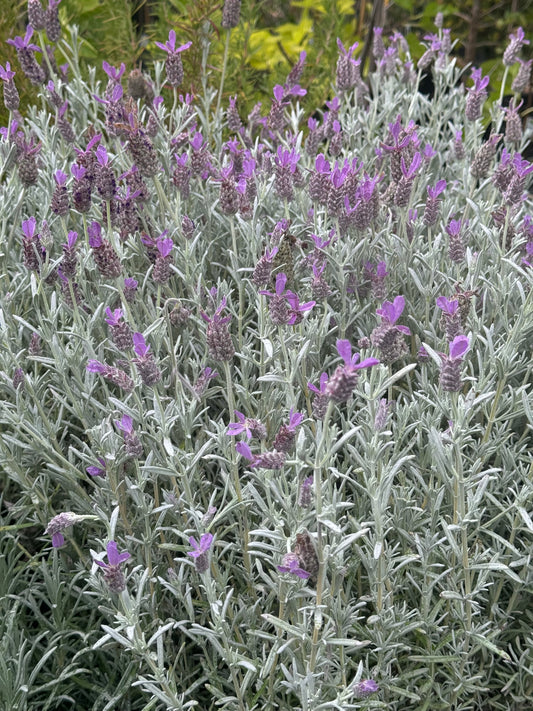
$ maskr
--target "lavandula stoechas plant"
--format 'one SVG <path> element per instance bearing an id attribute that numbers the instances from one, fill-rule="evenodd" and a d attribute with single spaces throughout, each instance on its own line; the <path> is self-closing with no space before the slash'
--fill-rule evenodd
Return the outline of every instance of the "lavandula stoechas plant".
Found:
<path id="1" fill-rule="evenodd" d="M 297 102 L 305 93 L 304 51 L 287 47 L 288 65 L 273 80 L 271 99 L 246 113 L 243 91 L 219 92 L 220 110 L 215 110 L 223 47 L 205 35 L 203 57 L 212 74 L 193 77 L 195 94 L 177 95 L 187 83 L 178 65 L 201 53 L 192 35 L 170 32 L 155 73 L 102 62 L 108 86 L 89 81 L 67 39 L 54 51 L 68 56 L 68 75 L 56 70 L 45 45 L 46 9 L 30 0 L 36 30 L 14 43 L 29 72 L 46 65 L 38 106 L 21 107 L 15 95 L 13 60 L 0 71 L 11 125 L 0 128 L 2 394 L 0 462 L 10 506 L 3 508 L 9 550 L 32 556 L 36 544 L 16 516 L 49 531 L 44 539 L 53 557 L 45 580 L 15 555 L 5 555 L 7 620 L 16 619 L 15 634 L 4 636 L 3 658 L 44 707 L 63 695 L 90 709 L 109 697 L 108 681 L 98 673 L 83 683 L 88 638 L 105 663 L 112 640 L 118 682 L 111 691 L 121 708 L 155 696 L 164 708 L 207 707 L 226 697 L 237 708 L 387 705 L 391 711 L 414 711 L 421 705 L 490 711 L 529 704 L 527 654 L 528 517 L 531 500 L 528 452 L 533 236 L 529 162 L 519 152 L 526 136 L 519 96 L 505 110 L 485 96 L 487 80 L 477 69 L 465 92 L 450 51 L 450 35 L 441 17 L 420 67 L 433 74 L 433 97 L 421 96 L 409 47 L 401 35 L 375 31 L 375 67 L 361 79 L 359 48 L 339 39 L 335 90 L 323 109 L 309 116 Z M 517 92 L 528 83 L 531 70 L 525 33 L 516 32 L 505 63 Z M 111 546 L 102 570 L 119 596 L 105 594 L 101 580 L 90 576 L 91 552 L 125 539 L 131 558 L 128 570 L 135 599 L 126 590 L 123 546 Z M 42 618 L 11 613 L 27 608 L 28 592 L 61 610 L 63 622 L 47 635 Z M 231 43 L 241 43 L 238 3 L 226 2 L 211 15 Z M 47 669 L 20 664 L 17 638 L 40 639 L 36 652 L 47 659 Z M 64 550 L 52 551 L 74 518 L 91 515 L 91 525 L 76 526 Z M 491 110 L 495 134 L 482 143 L 482 116 Z M 48 29 L 56 37 L 58 2 L 49 5 Z M 168 650 L 179 636 L 180 652 L 168 664 Z M 67 654 L 72 674 L 66 674 L 57 645 Z M 316 66 L 316 48 L 308 43 L 309 67 Z M 411 333 L 400 324 L 406 302 Z M 432 684 L 420 685 L 429 668 Z"/>

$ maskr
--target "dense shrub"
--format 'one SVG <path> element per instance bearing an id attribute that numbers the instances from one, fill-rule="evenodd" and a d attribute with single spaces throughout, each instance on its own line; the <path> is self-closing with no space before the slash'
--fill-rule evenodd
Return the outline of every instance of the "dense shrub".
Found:
<path id="1" fill-rule="evenodd" d="M 440 16 L 416 64 L 401 34 L 374 33 L 375 71 L 363 82 L 353 48 L 339 41 L 334 92 L 325 109 L 306 117 L 300 105 L 305 53 L 274 89 L 269 105 L 243 113 L 238 97 L 225 102 L 209 71 L 209 27 L 199 48 L 173 31 L 159 41 L 153 75 L 104 63 L 106 84 L 80 69 L 76 32 L 48 55 L 48 74 L 35 62 L 32 30 L 12 44 L 39 97 L 21 116 L 15 91 L 21 67 L 1 67 L 9 120 L 0 143 L 2 272 L 0 458 L 3 475 L 0 699 L 9 709 L 327 709 L 528 709 L 532 693 L 531 600 L 531 387 L 533 218 L 527 187 L 533 166 L 520 155 L 528 141 L 515 102 L 507 109 L 491 104 L 492 133 L 484 139 L 482 116 L 488 84 L 481 70 L 469 70 L 465 89 Z M 197 96 L 181 93 L 182 61 L 191 50 L 204 57 Z M 515 80 L 525 38 L 519 28 L 512 34 L 503 72 Z M 237 32 L 238 2 L 226 10 L 221 37 Z M 423 71 L 433 76 L 433 99 L 417 91 Z M 48 16 L 47 34 L 57 31 L 56 16 Z"/>

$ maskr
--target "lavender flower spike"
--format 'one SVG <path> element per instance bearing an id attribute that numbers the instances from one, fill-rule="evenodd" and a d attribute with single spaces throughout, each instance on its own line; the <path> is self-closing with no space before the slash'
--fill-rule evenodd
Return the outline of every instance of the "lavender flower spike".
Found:
<path id="1" fill-rule="evenodd" d="M 394 300 L 394 302 L 386 301 L 383 303 L 381 308 L 376 310 L 376 314 L 380 315 L 383 321 L 390 325 L 394 325 L 401 315 L 405 306 L 405 298 L 399 294 Z M 396 326 L 397 329 L 410 336 L 410 331 L 408 327 L 402 326 Z"/>
<path id="2" fill-rule="evenodd" d="M 367 697 L 370 695 L 379 691 L 379 687 L 377 683 L 372 679 L 365 679 L 356 683 L 353 688 L 356 697 L 362 699 Z"/>
<path id="3" fill-rule="evenodd" d="M 187 554 L 195 559 L 195 565 L 197 572 L 201 574 L 207 572 L 209 565 L 208 553 L 213 541 L 213 535 L 208 533 L 201 535 L 200 543 L 197 543 L 194 537 L 189 537 L 189 543 L 194 550 L 187 553 Z"/>
<path id="4" fill-rule="evenodd" d="M 277 565 L 277 570 L 282 573 L 286 573 L 294 575 L 302 579 L 307 579 L 310 577 L 310 573 L 301 568 L 299 558 L 297 554 L 293 552 L 283 555 L 282 565 Z"/>
<path id="5" fill-rule="evenodd" d="M 250 467 L 254 468 L 257 467 L 272 470 L 278 470 L 282 468 L 285 461 L 286 456 L 284 452 L 274 450 L 260 453 L 262 454 L 253 455 L 248 444 L 240 440 L 235 447 L 237 452 L 250 461 Z"/>
<path id="6" fill-rule="evenodd" d="M 176 48 L 176 34 L 174 30 L 169 30 L 169 37 L 166 43 L 162 43 L 156 41 L 155 44 L 161 49 L 166 52 L 170 55 L 178 54 L 187 49 L 192 45 L 192 40 Z"/>
<path id="7" fill-rule="evenodd" d="M 183 65 L 180 53 L 189 48 L 193 42 L 190 41 L 176 49 L 176 34 L 174 30 L 169 30 L 169 40 L 165 44 L 158 42 L 155 43 L 158 47 L 167 53 L 167 57 L 165 62 L 165 66 L 168 82 L 172 87 L 176 87 L 182 83 L 184 75 Z"/>
<path id="8" fill-rule="evenodd" d="M 110 590 L 117 593 L 123 592 L 126 586 L 124 574 L 121 569 L 122 564 L 131 557 L 130 553 L 126 551 L 119 553 L 117 545 L 115 541 L 110 541 L 106 548 L 108 563 L 98 560 L 93 561 L 104 570 L 104 578 Z"/>
<path id="9" fill-rule="evenodd" d="M 376 314 L 382 317 L 382 323 L 372 331 L 370 338 L 372 344 L 379 349 L 382 362 L 386 364 L 391 364 L 408 353 L 408 348 L 402 336 L 411 334 L 409 327 L 395 324 L 404 310 L 405 300 L 403 296 L 399 295 L 394 300 L 394 302 L 386 301 L 383 303 L 381 308 L 376 310 Z"/>
<path id="10" fill-rule="evenodd" d="M 315 393 L 315 396 L 312 403 L 312 407 L 313 417 L 318 420 L 324 418 L 329 400 L 329 396 L 326 391 L 329 377 L 324 371 L 320 376 L 319 387 L 317 387 L 309 381 L 307 385 L 310 390 Z"/>
<path id="11" fill-rule="evenodd" d="M 227 325 L 231 320 L 231 316 L 221 316 L 222 312 L 225 309 L 227 301 L 224 296 L 211 318 L 203 312 L 199 312 L 201 317 L 207 324 L 206 339 L 210 356 L 215 360 L 223 361 L 230 361 L 233 357 L 235 351 L 229 330 Z"/>
<path id="12" fill-rule="evenodd" d="M 333 400 L 338 403 L 346 402 L 350 397 L 358 382 L 358 371 L 361 369 L 371 367 L 380 363 L 380 361 L 374 358 L 368 358 L 359 363 L 360 354 L 356 353 L 352 356 L 351 349 L 351 343 L 347 340 L 337 340 L 337 351 L 344 361 L 345 365 L 337 367 L 336 371 L 326 385 L 325 393 Z"/>
<path id="13" fill-rule="evenodd" d="M 143 452 L 143 447 L 136 432 L 134 431 L 132 418 L 125 413 L 120 420 L 116 420 L 114 421 L 117 428 L 124 433 L 124 441 L 126 453 L 131 457 L 136 458 L 140 457 Z"/>
<path id="14" fill-rule="evenodd" d="M 221 26 L 225 29 L 231 29 L 237 26 L 240 18 L 241 0 L 225 0 L 223 8 Z"/>
<path id="15" fill-rule="evenodd" d="M 142 382 L 146 385 L 152 386 L 161 380 L 162 375 L 150 351 L 150 346 L 146 344 L 144 337 L 141 333 L 135 332 L 132 337 L 134 350 L 137 356 L 133 361 L 136 365 L 141 377 Z"/>
<path id="16" fill-rule="evenodd" d="M 510 34 L 509 36 L 510 42 L 504 52 L 502 59 L 504 66 L 512 66 L 518 59 L 518 55 L 523 45 L 529 45 L 529 40 L 525 39 L 525 34 L 522 27 L 518 27 L 515 34 Z"/>
<path id="17" fill-rule="evenodd" d="M 281 426 L 273 442 L 273 449 L 279 452 L 289 453 L 292 448 L 293 447 L 296 435 L 296 428 L 304 421 L 304 415 L 295 411 L 291 407 L 289 417 L 289 424 Z"/>
<path id="18" fill-rule="evenodd" d="M 460 376 L 460 369 L 462 361 L 462 357 L 468 349 L 470 344 L 467 336 L 463 335 L 457 335 L 449 344 L 449 355 L 442 353 L 439 354 L 441 358 L 441 370 L 439 379 L 439 383 L 442 389 L 447 392 L 458 392 L 462 386 L 462 382 Z"/>
<path id="19" fill-rule="evenodd" d="M 83 515 L 78 515 L 72 512 L 63 512 L 51 518 L 45 530 L 46 535 L 52 534 L 52 544 L 54 548 L 58 548 L 64 546 L 65 540 L 61 532 L 88 517 Z"/>

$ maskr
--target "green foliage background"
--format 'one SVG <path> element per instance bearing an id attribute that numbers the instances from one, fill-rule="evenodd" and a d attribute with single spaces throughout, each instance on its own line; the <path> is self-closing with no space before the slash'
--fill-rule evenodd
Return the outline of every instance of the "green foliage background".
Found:
<path id="1" fill-rule="evenodd" d="M 249 112 L 257 101 L 267 101 L 275 84 L 282 82 L 303 49 L 307 52 L 306 70 L 302 82 L 309 90 L 303 104 L 310 113 L 331 95 L 337 52 L 336 37 L 340 38 L 348 47 L 358 40 L 360 53 L 368 35 L 371 15 L 383 5 L 383 1 L 371 3 L 360 0 L 243 0 L 240 25 L 231 32 L 228 72 L 225 83 L 226 96 L 237 94 L 242 111 Z M 155 45 L 155 40 L 165 41 L 171 28 L 176 30 L 178 42 L 194 41 L 191 50 L 184 54 L 185 76 L 182 92 L 198 93 L 201 61 L 201 37 L 210 31 L 212 81 L 218 84 L 226 35 L 220 29 L 222 2 L 199 0 L 62 0 L 60 7 L 60 16 L 65 33 L 73 25 L 77 25 L 82 42 L 81 55 L 83 61 L 95 66 L 100 76 L 102 59 L 117 66 L 124 62 L 128 71 L 139 66 L 149 71 L 154 59 L 163 59 L 164 55 Z M 508 34 L 521 24 L 526 30 L 533 25 L 533 0 L 523 2 L 483 3 L 479 16 L 475 16 L 477 3 L 417 2 L 410 0 L 396 0 L 386 7 L 385 34 L 397 30 L 404 32 L 414 57 L 420 54 L 419 39 L 433 30 L 436 12 L 443 12 L 445 26 L 451 28 L 452 38 L 457 39 L 459 52 L 474 57 L 475 63 L 493 75 L 494 86 L 500 79 L 498 61 L 507 43 Z M 12 3 L 2 0 L 0 32 L 0 64 L 10 61 L 12 68 L 19 69 L 15 51 L 6 41 L 10 37 L 25 35 L 27 2 L 22 0 Z M 24 106 L 35 98 L 36 91 L 18 70 L 16 79 Z M 7 113 L 2 105 L 0 109 L 0 120 L 7 123 Z M 62 60 L 60 48 L 56 52 L 58 63 Z"/>

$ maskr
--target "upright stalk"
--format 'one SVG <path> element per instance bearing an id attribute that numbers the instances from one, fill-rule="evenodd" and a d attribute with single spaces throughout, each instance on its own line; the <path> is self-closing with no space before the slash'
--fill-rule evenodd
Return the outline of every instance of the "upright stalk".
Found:
<path id="1" fill-rule="evenodd" d="M 321 516 L 322 512 L 322 469 L 325 462 L 323 455 L 323 450 L 328 437 L 329 422 L 335 403 L 330 399 L 323 421 L 319 424 L 317 433 L 318 437 L 318 442 L 316 450 L 314 470 L 315 509 L 317 533 L 317 547 L 318 569 L 314 625 L 312 641 L 312 648 L 309 669 L 312 673 L 315 669 L 318 647 L 318 639 L 320 630 L 322 626 L 322 616 L 321 609 L 325 578 L 324 545 L 323 547 Z"/>
<path id="2" fill-rule="evenodd" d="M 226 32 L 226 37 L 224 53 L 222 71 L 221 79 L 215 112 L 215 116 L 217 119 L 220 109 L 223 92 L 223 89 L 227 66 L 227 62 L 229 53 L 230 35 L 231 31 L 229 28 Z"/>

